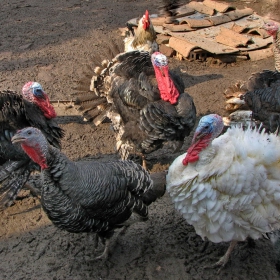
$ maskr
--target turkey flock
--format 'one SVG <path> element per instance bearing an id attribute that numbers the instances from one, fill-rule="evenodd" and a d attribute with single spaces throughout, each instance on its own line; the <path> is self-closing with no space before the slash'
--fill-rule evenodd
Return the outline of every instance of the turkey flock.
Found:
<path id="1" fill-rule="evenodd" d="M 124 39 L 122 52 L 101 62 L 93 69 L 92 80 L 93 90 L 90 94 L 81 91 L 77 93 L 75 103 L 88 121 L 96 119 L 110 121 L 115 137 L 116 150 L 121 159 L 102 162 L 95 160 L 71 161 L 61 150 L 61 140 L 64 134 L 57 121 L 55 110 L 39 82 L 29 82 L 24 85 L 20 94 L 9 90 L 0 91 L 0 211 L 12 206 L 20 190 L 25 187 L 33 189 L 28 180 L 32 172 L 40 172 L 40 188 L 37 193 L 44 211 L 55 226 L 63 230 L 74 233 L 89 232 L 96 233 L 96 248 L 100 239 L 104 246 L 104 252 L 94 259 L 105 259 L 109 257 L 111 239 L 115 232 L 123 231 L 135 222 L 146 221 L 149 217 L 149 207 L 164 195 L 169 194 L 176 209 L 201 238 L 215 243 L 230 242 L 227 252 L 213 267 L 226 265 L 237 242 L 261 238 L 265 235 L 277 234 L 280 227 L 280 139 L 278 135 L 280 123 L 280 30 L 275 22 L 266 23 L 263 27 L 274 39 L 275 71 L 266 70 L 254 74 L 247 82 L 234 85 L 225 92 L 227 99 L 226 109 L 232 112 L 242 108 L 249 109 L 249 126 L 232 125 L 225 131 L 223 118 L 214 113 L 198 118 L 193 98 L 186 92 L 182 77 L 175 71 L 170 69 L 167 57 L 159 51 L 155 31 L 147 10 L 136 25 L 128 24 L 129 36 Z M 170 144 L 171 153 L 179 152 L 186 138 L 193 134 L 192 143 L 186 152 L 174 159 L 166 172 L 150 173 L 147 163 L 148 155 Z M 162 10 L 176 9 L 179 5 L 177 1 L 166 0 Z M 132 160 L 134 155 L 138 155 L 142 160 L 140 164 Z"/>

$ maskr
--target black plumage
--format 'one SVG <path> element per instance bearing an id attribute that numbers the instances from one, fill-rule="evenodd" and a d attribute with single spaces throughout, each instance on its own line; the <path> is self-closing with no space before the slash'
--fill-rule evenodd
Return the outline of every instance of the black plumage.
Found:
<path id="1" fill-rule="evenodd" d="M 23 97 L 23 95 L 9 90 L 0 92 L 0 175 L 0 211 L 11 205 L 19 192 L 27 181 L 32 171 L 39 169 L 38 165 L 31 161 L 27 155 L 22 150 L 20 146 L 11 144 L 11 139 L 17 130 L 21 129 L 27 126 L 33 126 L 41 129 L 47 138 L 48 141 L 58 148 L 60 147 L 60 140 L 63 135 L 63 132 L 54 119 L 45 117 L 41 109 L 33 102 Z"/>
<path id="2" fill-rule="evenodd" d="M 266 130 L 270 132 L 275 132 L 280 126 L 280 72 L 276 71 L 266 70 L 262 72 L 254 75 L 247 83 L 246 88 L 247 90 L 245 94 L 241 97 L 245 102 L 249 109 L 252 110 L 252 118 L 261 122 Z"/>
<path id="3" fill-rule="evenodd" d="M 153 183 L 150 175 L 140 166 L 131 161 L 120 161 L 98 162 L 93 160 L 74 162 L 70 160 L 56 148 L 48 144 L 40 130 L 30 127 L 20 131 L 11 139 L 15 143 L 20 142 L 23 148 L 42 168 L 42 186 L 41 201 L 43 209 L 54 224 L 61 229 L 71 232 L 95 232 L 103 239 L 107 240 L 105 250 L 101 257 L 107 257 L 108 251 L 109 239 L 113 234 L 115 229 L 128 224 L 127 220 L 131 217 L 132 213 L 136 213 L 140 220 L 145 220 L 148 216 L 148 206 L 165 193 L 165 184 L 158 185 Z"/>
<path id="4" fill-rule="evenodd" d="M 238 109 L 250 109 L 253 121 L 258 125 L 261 123 L 267 132 L 275 132 L 280 125 L 280 47 L 280 33 L 279 26 L 274 22 L 267 22 L 263 27 L 273 38 L 275 66 L 275 70 L 265 70 L 255 73 L 245 82 L 240 82 L 229 88 L 225 91 L 225 95 L 228 100 L 227 101 L 226 109 L 230 111 L 235 111 Z M 235 112 L 228 117 L 232 120 L 239 116 L 243 116 L 241 111 L 239 112 Z"/>
<path id="5" fill-rule="evenodd" d="M 268 132 L 275 132 L 280 125 L 280 72 L 271 70 L 265 70 L 254 74 L 243 84 L 238 84 L 232 87 L 227 90 L 226 94 L 229 99 L 228 104 L 231 111 L 238 108 L 251 110 L 251 115 L 253 120 L 259 122 L 256 124 L 262 123 L 262 125 L 266 130 Z M 241 103 L 243 100 L 243 104 Z"/>

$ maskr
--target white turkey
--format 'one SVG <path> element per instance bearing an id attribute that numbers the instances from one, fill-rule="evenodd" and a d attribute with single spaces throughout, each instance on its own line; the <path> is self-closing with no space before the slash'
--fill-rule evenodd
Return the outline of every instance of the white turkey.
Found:
<path id="1" fill-rule="evenodd" d="M 189 135 L 195 125 L 196 117 L 196 109 L 192 98 L 188 93 L 184 92 L 185 87 L 182 78 L 174 72 L 169 70 L 167 57 L 158 52 L 151 55 L 147 52 L 139 51 L 131 51 L 133 52 L 122 53 L 116 56 L 99 74 L 95 82 L 95 88 L 96 94 L 86 95 L 88 102 L 84 97 L 83 93 L 79 94 L 76 99 L 76 104 L 80 104 L 85 111 L 85 115 L 90 119 L 90 112 L 96 113 L 96 108 L 103 102 L 106 109 L 106 115 L 111 120 L 113 129 L 116 136 L 116 145 L 122 159 L 127 159 L 130 154 L 139 154 L 144 157 L 147 154 L 159 149 L 167 142 L 171 142 L 176 146 L 175 149 L 179 149 L 184 141 L 185 137 Z"/>
<path id="2" fill-rule="evenodd" d="M 0 177 L 0 211 L 11 205 L 24 185 L 27 181 L 32 171 L 37 170 L 39 166 L 30 160 L 22 150 L 20 146 L 12 145 L 11 139 L 17 130 L 29 126 L 33 126 L 42 130 L 48 141 L 50 143 L 58 148 L 60 147 L 60 141 L 64 133 L 55 120 L 56 112 L 51 104 L 48 96 L 44 91 L 39 83 L 35 82 L 28 82 L 23 86 L 21 94 L 15 92 L 10 90 L 1 91 L 0 94 Z"/>
<path id="3" fill-rule="evenodd" d="M 226 254 L 214 265 L 223 267 L 227 262 L 231 252 L 238 241 L 243 241 L 247 238 L 257 239 L 262 237 L 264 233 L 280 228 L 280 138 L 274 134 L 268 134 L 257 129 L 234 127 L 229 128 L 223 135 L 219 136 L 223 128 L 223 120 L 219 115 L 211 114 L 201 118 L 194 134 L 192 143 L 187 152 L 176 158 L 169 168 L 167 176 L 166 188 L 169 193 L 176 208 L 183 216 L 189 224 L 194 226 L 196 233 L 204 239 L 206 238 L 215 243 L 224 242 L 231 242 Z"/>
<path id="4" fill-rule="evenodd" d="M 273 37 L 274 45 L 275 71 L 270 70 L 266 70 L 252 75 L 246 83 L 238 83 L 226 90 L 225 95 L 227 99 L 226 104 L 227 102 L 226 109 L 229 111 L 235 111 L 238 109 L 248 109 L 252 111 L 252 119 L 256 121 L 262 122 L 264 127 L 268 131 L 274 132 L 280 124 L 280 47 L 280 35 L 279 26 L 274 22 L 268 22 L 262 27 Z M 235 116 L 239 113 L 235 112 Z M 230 114 L 228 122 L 231 118 Z"/>
<path id="5" fill-rule="evenodd" d="M 116 161 L 100 162 L 92 160 L 74 162 L 69 159 L 56 148 L 50 145 L 45 137 L 39 129 L 30 127 L 18 131 L 11 140 L 14 144 L 19 143 L 28 156 L 41 167 L 41 179 L 42 183 L 41 202 L 43 208 L 47 215 L 54 225 L 63 230 L 76 233 L 85 232 L 95 232 L 105 243 L 105 248 L 103 254 L 96 258 L 107 258 L 110 240 L 116 228 L 120 228 L 129 225 L 130 221 L 129 219 L 134 212 L 135 217 L 134 221 L 145 221 L 148 217 L 148 206 L 165 193 L 165 173 L 151 175 L 140 166 L 131 161 Z M 158 178 L 157 183 L 151 179 Z M 159 175 L 162 174 L 163 178 Z"/>

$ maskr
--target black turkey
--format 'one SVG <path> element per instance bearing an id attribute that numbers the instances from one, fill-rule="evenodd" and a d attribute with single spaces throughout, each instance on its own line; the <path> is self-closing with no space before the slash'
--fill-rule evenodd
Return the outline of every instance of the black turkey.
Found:
<path id="1" fill-rule="evenodd" d="M 20 146 L 11 144 L 11 139 L 17 130 L 29 126 L 33 126 L 39 128 L 47 138 L 47 141 L 58 148 L 60 147 L 60 140 L 64 133 L 55 120 L 56 114 L 54 109 L 50 102 L 49 98 L 42 88 L 40 84 L 36 82 L 29 82 L 24 85 L 21 94 L 9 90 L 1 91 L 0 94 L 0 165 L 0 211 L 11 205 L 17 196 L 18 193 L 26 183 L 32 171 L 37 170 L 39 166 L 32 161 L 23 151 Z"/>
<path id="2" fill-rule="evenodd" d="M 130 153 L 144 155 L 152 152 L 158 149 L 162 148 L 163 144 L 169 141 L 175 142 L 178 150 L 181 146 L 185 137 L 189 135 L 195 125 L 196 117 L 196 109 L 192 98 L 188 93 L 184 92 L 184 84 L 181 77 L 168 69 L 168 62 L 166 56 L 158 52 L 151 55 L 147 52 L 139 51 L 133 51 L 117 55 L 113 60 L 96 69 L 97 74 L 94 85 L 95 93 L 84 95 L 82 93 L 77 96 L 76 103 L 80 105 L 85 111 L 85 118 L 91 119 L 90 112 L 96 113 L 96 108 L 103 102 L 102 106 L 106 107 L 105 111 L 107 117 L 111 120 L 113 129 L 116 136 L 117 149 L 120 153 L 122 159 L 127 159 Z"/>
<path id="3" fill-rule="evenodd" d="M 40 130 L 36 128 L 30 127 L 18 131 L 12 138 L 12 143 L 20 143 L 23 149 L 29 156 L 33 160 L 40 165 L 42 182 L 41 203 L 44 210 L 52 222 L 59 228 L 71 232 L 96 232 L 99 237 L 105 242 L 105 248 L 103 254 L 97 258 L 107 258 L 110 238 L 116 229 L 130 224 L 129 218 L 135 213 L 135 221 L 144 220 L 148 218 L 148 206 L 165 193 L 165 173 L 162 173 L 163 178 L 159 177 L 158 184 L 154 183 L 149 173 L 140 166 L 131 161 L 118 161 L 100 162 L 92 160 L 75 162 L 70 160 L 56 148 L 50 145 Z"/>
<path id="4" fill-rule="evenodd" d="M 275 70 L 265 70 L 259 73 L 255 73 L 244 83 L 238 83 L 226 90 L 225 95 L 227 99 L 226 104 L 227 102 L 226 109 L 235 113 L 229 116 L 228 122 L 232 121 L 232 119 L 244 113 L 242 111 L 234 112 L 238 109 L 247 109 L 251 110 L 251 118 L 255 121 L 261 122 L 264 127 L 267 131 L 274 132 L 280 125 L 280 47 L 280 37 L 279 26 L 274 22 L 268 22 L 263 27 L 273 38 L 274 46 Z"/>

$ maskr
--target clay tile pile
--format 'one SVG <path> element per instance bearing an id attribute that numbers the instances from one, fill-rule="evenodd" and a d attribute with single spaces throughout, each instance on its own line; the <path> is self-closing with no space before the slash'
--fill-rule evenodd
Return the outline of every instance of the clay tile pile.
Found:
<path id="1" fill-rule="evenodd" d="M 174 11 L 172 17 L 161 17 L 156 15 L 152 15 L 151 19 L 158 35 L 158 42 L 160 45 L 160 51 L 164 52 L 168 55 L 176 51 L 182 58 L 191 60 L 196 59 L 204 60 L 208 56 L 223 55 L 240 57 L 242 56 L 246 59 L 256 60 L 265 58 L 273 55 L 271 47 L 272 39 L 261 27 L 265 21 L 250 8 L 238 9 L 228 3 L 218 2 L 211 0 L 205 0 L 202 2 L 197 2 L 193 1 L 185 5 Z"/>

